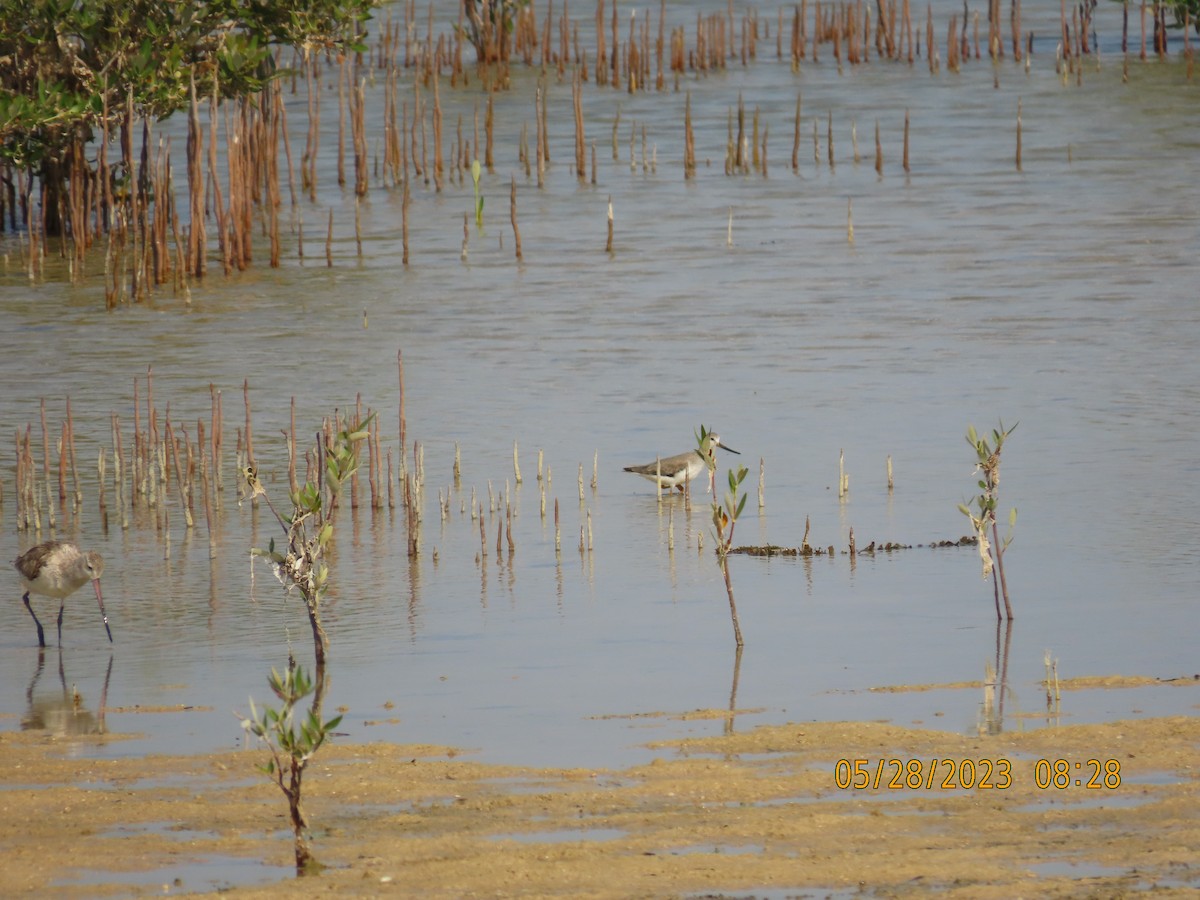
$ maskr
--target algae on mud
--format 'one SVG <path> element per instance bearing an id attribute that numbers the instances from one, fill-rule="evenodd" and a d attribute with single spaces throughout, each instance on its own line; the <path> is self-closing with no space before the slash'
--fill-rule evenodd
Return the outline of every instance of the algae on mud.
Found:
<path id="1" fill-rule="evenodd" d="M 868 896 L 913 896 L 935 890 L 947 897 L 1115 895 L 1153 889 L 1156 896 L 1193 896 L 1200 883 L 1200 821 L 1196 759 L 1200 719 L 1178 716 L 970 738 L 876 723 L 794 723 L 715 737 L 665 742 L 653 763 L 619 771 L 528 768 L 480 764 L 446 747 L 395 744 L 333 745 L 314 764 L 310 798 L 325 870 L 318 878 L 276 880 L 232 889 L 246 897 L 308 896 L 325 890 L 356 897 L 391 892 L 425 896 L 560 896 L 615 897 L 758 891 L 860 891 Z M 270 787 L 254 775 L 258 752 L 87 761 L 68 757 L 73 740 L 55 740 L 29 733 L 0 733 L 6 768 L 0 798 L 1 894 L 49 890 L 63 897 L 150 893 L 139 873 L 179 870 L 198 857 L 237 858 L 284 866 L 290 856 L 283 813 Z M 834 779 L 838 760 L 967 761 L 1008 759 L 1013 777 L 1007 790 L 837 789 Z M 1081 762 L 1094 758 L 1117 760 L 1122 778 L 1117 789 L 1039 788 L 1033 773 L 1038 760 Z M 198 890 L 198 885 L 167 879 L 155 893 Z"/>

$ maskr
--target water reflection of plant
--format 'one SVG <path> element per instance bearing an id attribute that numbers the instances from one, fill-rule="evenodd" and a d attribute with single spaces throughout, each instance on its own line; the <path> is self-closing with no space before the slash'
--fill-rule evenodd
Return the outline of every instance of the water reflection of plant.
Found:
<path id="1" fill-rule="evenodd" d="M 959 504 L 959 510 L 970 519 L 976 534 L 984 578 L 992 576 L 994 587 L 997 619 L 1001 619 L 1000 600 L 1003 596 L 1006 618 L 1011 620 L 1013 615 L 1008 593 L 1003 565 L 1003 555 L 1013 538 L 1012 530 L 1018 513 L 1015 507 L 1009 512 L 1009 531 L 1002 541 L 999 536 L 996 515 L 1001 451 L 1005 441 L 1017 426 L 1005 430 L 1001 421 L 999 429 L 992 431 L 990 444 L 987 438 L 980 438 L 973 425 L 968 427 L 967 440 L 977 453 L 976 470 L 984 476 L 977 482 L 981 492 L 974 500 L 975 509 L 966 504 Z"/>
<path id="2" fill-rule="evenodd" d="M 309 874 L 321 869 L 309 850 L 307 821 L 301 809 L 303 774 L 309 761 L 339 723 L 342 716 L 322 720 L 322 707 L 328 680 L 327 664 L 328 638 L 321 620 L 321 603 L 328 586 L 328 568 L 323 558 L 332 538 L 341 490 L 359 468 L 359 446 L 368 436 L 370 417 L 354 429 L 326 435 L 318 444 L 318 476 L 291 494 L 292 512 L 288 518 L 278 514 L 252 468 L 245 470 L 247 485 L 252 497 L 262 497 L 286 534 L 286 547 L 278 550 L 273 538 L 266 549 L 253 548 L 252 554 L 270 560 L 279 581 L 290 591 L 295 589 L 304 601 L 313 635 L 315 670 L 311 678 L 290 653 L 286 669 L 281 673 L 272 668 L 267 684 L 283 705 L 280 709 L 265 707 L 260 711 L 250 700 L 250 716 L 241 722 L 244 729 L 266 743 L 272 758 L 261 767 L 287 797 L 294 835 L 297 875 Z M 312 699 L 308 712 L 296 726 L 296 706 L 310 695 Z"/>

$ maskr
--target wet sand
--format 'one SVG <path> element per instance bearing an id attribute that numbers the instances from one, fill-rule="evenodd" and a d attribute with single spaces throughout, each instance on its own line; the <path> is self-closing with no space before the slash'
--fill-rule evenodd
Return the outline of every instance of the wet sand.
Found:
<path id="1" fill-rule="evenodd" d="M 80 742 L 113 738 L 53 738 L 39 733 L 0 733 L 4 772 L 0 793 L 0 895 L 34 892 L 69 897 L 192 892 L 220 887 L 221 881 L 171 875 L 203 861 L 241 861 L 229 880 L 243 897 L 342 895 L 585 897 L 800 895 L 918 896 L 933 891 L 950 898 L 1116 896 L 1153 889 L 1156 897 L 1193 896 L 1200 887 L 1200 810 L 1197 771 L 1200 719 L 1181 716 L 970 737 L 869 722 L 792 724 L 657 745 L 653 763 L 620 771 L 539 769 L 480 764 L 450 747 L 337 742 L 323 749 L 306 772 L 305 806 L 313 831 L 312 850 L 325 869 L 320 875 L 297 880 L 278 869 L 294 862 L 284 796 L 258 771 L 266 751 L 98 760 L 72 758 Z M 838 782 L 865 780 L 867 788 L 839 787 Z M 969 791 L 956 784 L 963 778 L 977 782 Z"/>

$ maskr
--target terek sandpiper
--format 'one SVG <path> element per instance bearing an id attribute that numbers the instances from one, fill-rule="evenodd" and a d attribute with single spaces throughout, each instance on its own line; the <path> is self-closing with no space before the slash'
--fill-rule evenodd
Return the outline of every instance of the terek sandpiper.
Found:
<path id="1" fill-rule="evenodd" d="M 687 452 L 659 459 L 644 465 L 625 467 L 623 471 L 632 472 L 656 483 L 661 490 L 670 490 L 676 487 L 682 494 L 686 484 L 711 467 L 699 448 Z M 710 448 L 718 447 L 740 456 L 740 452 L 722 443 L 719 436 L 714 433 L 708 433 L 707 438 Z"/>

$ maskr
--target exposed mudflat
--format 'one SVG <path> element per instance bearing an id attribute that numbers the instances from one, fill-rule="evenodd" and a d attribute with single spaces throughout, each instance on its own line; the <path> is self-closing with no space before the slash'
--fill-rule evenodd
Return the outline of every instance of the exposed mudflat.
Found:
<path id="1" fill-rule="evenodd" d="M 196 892 L 234 885 L 238 896 L 380 895 L 612 897 L 727 894 L 913 896 L 934 890 L 946 897 L 1113 896 L 1152 889 L 1156 896 L 1193 896 L 1200 885 L 1199 719 L 1183 716 L 970 737 L 864 722 L 794 724 L 660 745 L 661 757 L 649 765 L 618 771 L 539 769 L 478 764 L 449 747 L 336 743 L 322 750 L 307 772 L 305 795 L 315 855 L 326 867 L 320 875 L 297 880 L 283 873 L 293 860 L 283 795 L 257 770 L 265 751 L 103 760 L 72 758 L 79 741 L 28 733 L 0 733 L 4 764 L 0 795 L 0 895 L 48 891 L 65 897 Z M 881 786 L 839 789 L 837 778 L 853 777 L 855 760 L 862 777 Z M 232 875 L 207 881 L 175 872 L 219 871 L 223 859 Z M 949 788 L 946 778 L 985 780 L 993 787 Z M 1037 786 L 1055 777 L 1055 760 L 1065 788 Z M 886 787 L 898 774 L 921 787 Z"/>

